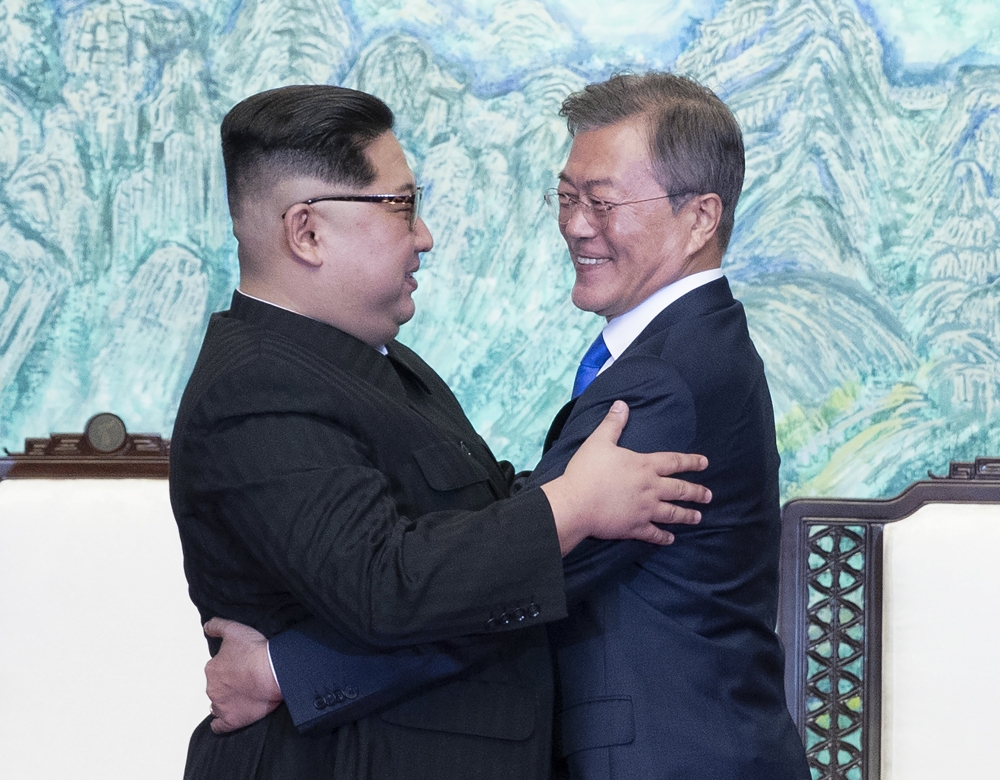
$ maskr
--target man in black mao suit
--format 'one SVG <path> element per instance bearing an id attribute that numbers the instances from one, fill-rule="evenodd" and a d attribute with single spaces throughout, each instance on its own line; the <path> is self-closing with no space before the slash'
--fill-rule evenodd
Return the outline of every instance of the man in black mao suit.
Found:
<path id="1" fill-rule="evenodd" d="M 392 707 L 315 738 L 300 736 L 283 706 L 246 729 L 227 736 L 215 735 L 207 718 L 192 736 L 185 777 L 357 778 L 542 777 L 548 770 L 551 680 L 543 622 L 565 615 L 560 556 L 590 534 L 670 540 L 652 521 L 691 519 L 660 500 L 677 495 L 675 482 L 657 476 L 672 463 L 691 468 L 685 459 L 646 458 L 612 446 L 626 413 L 613 414 L 566 475 L 507 500 L 509 471 L 497 463 L 437 374 L 393 337 L 413 313 L 414 272 L 432 240 L 418 213 L 420 193 L 392 131 L 393 115 L 380 100 L 352 90 L 318 86 L 284 88 L 248 98 L 228 113 L 222 131 L 230 206 L 239 247 L 241 282 L 230 309 L 214 316 L 178 413 L 171 447 L 171 498 L 180 533 L 191 596 L 205 620 L 216 614 L 243 622 L 268 636 L 308 619 L 319 620 L 368 653 L 456 635 L 484 634 L 498 649 L 448 682 L 409 692 Z M 333 701 L 368 695 L 363 685 L 329 692 Z M 651 489 L 651 500 L 631 500 L 630 491 Z M 607 458 L 616 463 L 612 479 L 601 478 Z"/>

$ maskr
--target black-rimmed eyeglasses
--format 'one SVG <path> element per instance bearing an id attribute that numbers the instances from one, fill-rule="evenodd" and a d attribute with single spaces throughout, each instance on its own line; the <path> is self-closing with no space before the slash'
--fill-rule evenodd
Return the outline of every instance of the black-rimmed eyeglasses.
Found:
<path id="1" fill-rule="evenodd" d="M 382 194 L 360 195 L 335 195 L 314 197 L 291 205 L 305 204 L 310 205 L 319 202 L 328 201 L 351 202 L 380 203 L 409 206 L 408 217 L 408 224 L 410 231 L 414 229 L 416 222 L 420 215 L 423 188 L 418 186 L 411 194 Z M 283 220 L 287 210 L 282 215 Z"/>
<path id="2" fill-rule="evenodd" d="M 565 227 L 569 222 L 574 212 L 578 209 L 583 209 L 585 220 L 594 227 L 600 230 L 606 229 L 609 225 L 611 213 L 615 208 L 642 203 L 694 194 L 694 191 L 688 190 L 649 198 L 623 202 L 611 202 L 587 199 L 561 192 L 554 188 L 545 191 L 544 199 L 551 214 L 557 219 L 560 226 Z"/>

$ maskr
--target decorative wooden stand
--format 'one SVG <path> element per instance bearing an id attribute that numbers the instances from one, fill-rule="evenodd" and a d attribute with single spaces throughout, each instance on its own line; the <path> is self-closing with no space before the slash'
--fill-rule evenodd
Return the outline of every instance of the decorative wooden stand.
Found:
<path id="1" fill-rule="evenodd" d="M 167 478 L 169 469 L 169 441 L 156 434 L 129 434 L 120 418 L 110 413 L 100 413 L 87 422 L 84 433 L 55 433 L 47 438 L 27 438 L 24 453 L 11 453 L 5 449 L 7 456 L 0 458 L 0 479 L 21 478 Z"/>

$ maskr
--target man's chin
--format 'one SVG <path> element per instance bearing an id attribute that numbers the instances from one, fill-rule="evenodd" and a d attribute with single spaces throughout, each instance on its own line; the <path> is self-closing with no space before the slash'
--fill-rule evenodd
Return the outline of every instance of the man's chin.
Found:
<path id="1" fill-rule="evenodd" d="M 588 289 L 578 282 L 573 289 L 571 297 L 573 304 L 580 310 L 598 314 L 605 308 L 607 302 L 602 297 L 595 295 L 595 291 Z"/>
<path id="2" fill-rule="evenodd" d="M 401 326 L 410 321 L 415 314 L 415 304 L 411 298 L 407 298 L 404 304 L 400 308 L 397 314 L 396 320 L 397 326 Z"/>

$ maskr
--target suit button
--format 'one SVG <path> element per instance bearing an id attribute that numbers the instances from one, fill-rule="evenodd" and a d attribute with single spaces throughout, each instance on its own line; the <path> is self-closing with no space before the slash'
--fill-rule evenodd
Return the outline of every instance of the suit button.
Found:
<path id="1" fill-rule="evenodd" d="M 358 691 L 356 687 L 352 686 L 348 686 L 344 688 L 344 693 L 347 699 L 355 699 L 358 695 Z"/>
<path id="2" fill-rule="evenodd" d="M 486 627 L 490 629 L 495 629 L 499 624 L 498 618 L 492 617 L 486 621 Z"/>
<path id="3" fill-rule="evenodd" d="M 530 617 L 534 618 L 539 616 L 541 612 L 540 606 L 535 603 L 531 603 L 528 607 L 528 613 Z"/>
<path id="4" fill-rule="evenodd" d="M 324 696 L 316 696 L 314 700 L 314 707 L 319 710 L 324 710 L 327 706 Z"/>
<path id="5" fill-rule="evenodd" d="M 500 623 L 505 626 L 511 625 L 511 616 L 505 611 L 500 618 Z"/>
<path id="6" fill-rule="evenodd" d="M 513 616 L 517 622 L 523 622 L 526 616 L 525 614 L 525 610 L 521 608 L 518 608 L 514 611 Z"/>

